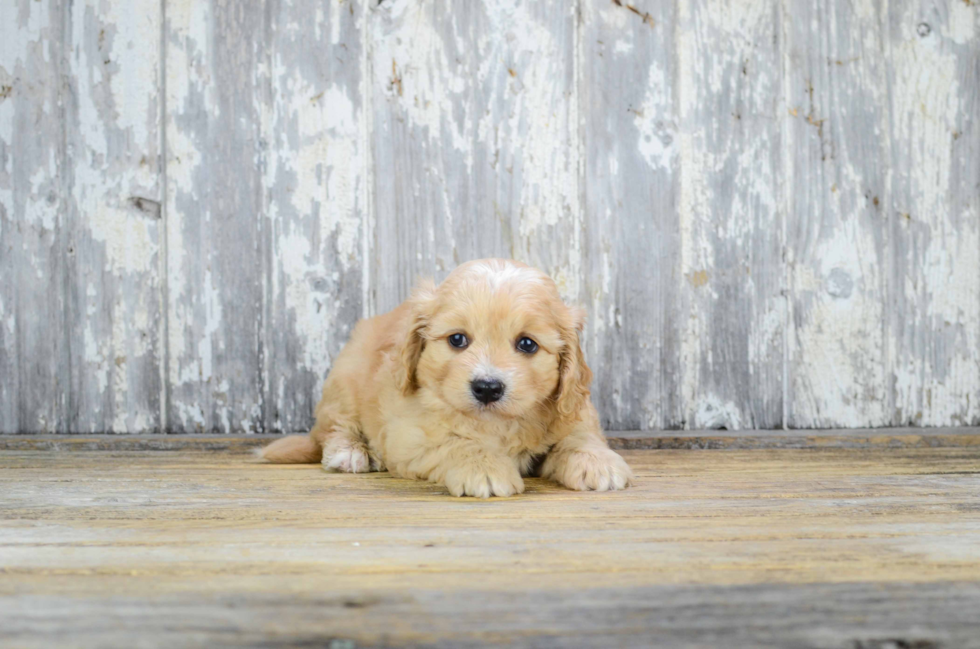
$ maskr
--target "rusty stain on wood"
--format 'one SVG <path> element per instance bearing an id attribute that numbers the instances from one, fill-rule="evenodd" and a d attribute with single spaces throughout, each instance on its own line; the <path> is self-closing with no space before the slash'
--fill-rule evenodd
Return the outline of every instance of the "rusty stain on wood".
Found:
<path id="1" fill-rule="evenodd" d="M 702 270 L 694 272 L 688 274 L 688 280 L 694 288 L 698 288 L 702 287 L 708 283 L 709 276 L 707 271 Z"/>

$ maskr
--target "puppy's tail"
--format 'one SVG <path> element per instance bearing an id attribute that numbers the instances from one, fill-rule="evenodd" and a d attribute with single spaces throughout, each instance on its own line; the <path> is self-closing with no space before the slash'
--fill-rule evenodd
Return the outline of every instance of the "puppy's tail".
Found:
<path id="1" fill-rule="evenodd" d="M 321 462 L 322 449 L 310 435 L 291 435 L 275 441 L 271 444 L 261 449 L 256 449 L 256 456 L 273 463 L 296 463 L 300 464 Z"/>

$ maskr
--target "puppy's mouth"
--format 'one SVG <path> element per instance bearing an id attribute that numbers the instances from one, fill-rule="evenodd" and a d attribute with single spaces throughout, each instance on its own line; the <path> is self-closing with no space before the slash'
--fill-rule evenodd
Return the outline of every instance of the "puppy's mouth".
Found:
<path id="1" fill-rule="evenodd" d="M 515 416 L 507 411 L 508 399 L 502 399 L 497 401 L 486 404 L 473 400 L 466 414 L 474 415 L 480 419 L 503 418 L 511 419 Z"/>

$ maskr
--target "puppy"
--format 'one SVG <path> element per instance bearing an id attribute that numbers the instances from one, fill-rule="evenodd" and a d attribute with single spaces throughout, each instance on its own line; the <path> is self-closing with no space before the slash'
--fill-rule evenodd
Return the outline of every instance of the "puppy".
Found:
<path id="1" fill-rule="evenodd" d="M 632 482 L 632 473 L 622 458 L 608 448 L 589 391 L 592 373 L 585 363 L 579 340 L 584 314 L 563 304 L 554 282 L 541 271 L 512 260 L 489 259 L 469 262 L 455 269 L 442 284 L 422 283 L 405 303 L 389 313 L 359 322 L 325 382 L 311 434 L 280 439 L 259 452 L 268 461 L 282 463 L 321 463 L 326 470 L 356 473 L 389 470 L 392 474 L 444 485 L 453 496 L 510 496 L 524 491 L 523 477 L 534 471 L 571 489 L 604 491 L 627 488 Z"/>

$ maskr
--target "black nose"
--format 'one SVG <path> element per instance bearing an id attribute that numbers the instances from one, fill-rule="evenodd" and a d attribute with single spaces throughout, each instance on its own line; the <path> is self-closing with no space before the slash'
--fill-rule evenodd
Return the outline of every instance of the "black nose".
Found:
<path id="1" fill-rule="evenodd" d="M 504 386 L 500 381 L 496 380 L 477 379 L 471 382 L 471 390 L 476 399 L 482 403 L 487 404 L 498 401 L 503 396 L 504 390 Z"/>

